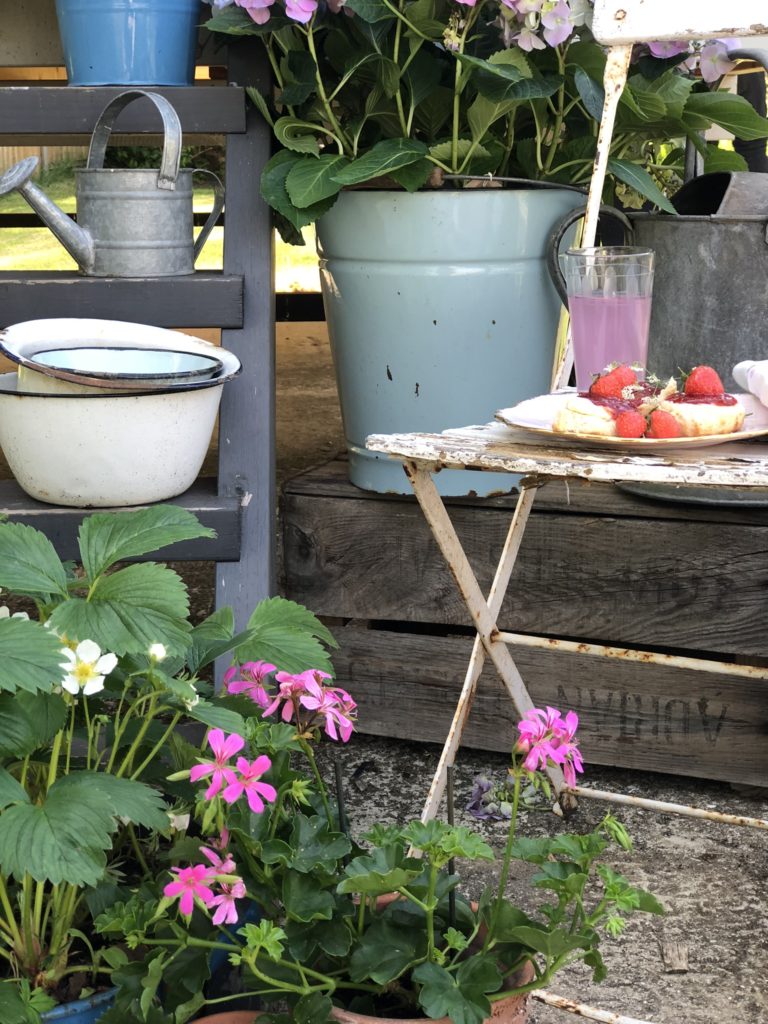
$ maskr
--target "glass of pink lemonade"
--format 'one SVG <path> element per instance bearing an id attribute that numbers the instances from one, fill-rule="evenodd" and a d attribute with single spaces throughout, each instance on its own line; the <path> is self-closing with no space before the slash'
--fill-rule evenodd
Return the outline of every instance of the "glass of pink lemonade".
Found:
<path id="1" fill-rule="evenodd" d="M 612 363 L 637 364 L 645 369 L 648 347 L 654 266 L 654 253 L 651 249 L 625 246 L 570 249 L 561 255 L 568 296 L 577 390 L 587 391 L 594 377 Z"/>

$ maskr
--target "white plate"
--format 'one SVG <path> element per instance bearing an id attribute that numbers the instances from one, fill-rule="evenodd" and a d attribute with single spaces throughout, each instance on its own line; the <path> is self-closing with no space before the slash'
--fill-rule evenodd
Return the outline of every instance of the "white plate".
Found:
<path id="1" fill-rule="evenodd" d="M 609 437 L 576 433 L 560 433 L 552 430 L 552 424 L 560 408 L 576 393 L 576 389 L 565 389 L 553 393 L 526 400 L 513 407 L 496 411 L 495 418 L 508 425 L 556 440 L 576 441 L 586 446 L 638 451 L 659 449 L 672 450 L 707 447 L 768 435 L 768 410 L 752 394 L 736 394 L 737 398 L 745 409 L 747 429 L 728 434 L 724 434 L 658 439 Z"/>

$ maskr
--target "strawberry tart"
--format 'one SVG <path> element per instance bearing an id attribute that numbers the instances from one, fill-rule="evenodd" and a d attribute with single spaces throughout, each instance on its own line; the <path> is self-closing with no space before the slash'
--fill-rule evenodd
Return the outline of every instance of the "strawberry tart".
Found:
<path id="1" fill-rule="evenodd" d="M 644 381 L 639 380 L 636 371 L 625 364 L 610 368 L 596 377 L 588 391 L 569 398 L 558 412 L 551 428 L 558 433 L 574 433 L 594 436 L 654 439 L 728 434 L 741 430 L 746 412 L 735 396 L 726 393 L 718 374 L 709 366 L 697 366 L 683 379 L 682 389 L 674 377 L 663 383 L 651 377 Z"/>

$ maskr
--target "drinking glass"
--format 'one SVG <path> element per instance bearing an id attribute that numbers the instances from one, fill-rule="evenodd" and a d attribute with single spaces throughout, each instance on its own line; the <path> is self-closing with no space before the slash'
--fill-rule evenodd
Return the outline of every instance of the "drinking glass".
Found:
<path id="1" fill-rule="evenodd" d="M 625 246 L 570 249 L 561 255 L 568 297 L 577 387 L 579 391 L 587 391 L 593 379 L 611 363 L 637 364 L 645 368 L 648 348 L 654 265 L 654 253 L 651 249 Z"/>

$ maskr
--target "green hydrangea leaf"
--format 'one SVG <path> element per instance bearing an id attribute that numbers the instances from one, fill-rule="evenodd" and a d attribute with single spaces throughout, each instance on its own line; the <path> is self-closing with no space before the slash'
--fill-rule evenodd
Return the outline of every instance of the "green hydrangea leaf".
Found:
<path id="1" fill-rule="evenodd" d="M 191 627 L 186 618 L 188 611 L 188 597 L 186 588 L 178 575 L 166 566 L 148 562 L 128 566 L 98 580 L 93 589 L 89 600 L 74 598 L 64 602 L 55 609 L 50 618 L 51 627 L 59 633 L 76 640 L 92 639 L 104 650 L 112 651 L 119 655 L 130 653 L 145 653 L 153 643 L 163 643 L 171 654 L 183 653 L 189 647 Z"/>
<path id="2" fill-rule="evenodd" d="M 15 593 L 46 598 L 51 595 L 67 596 L 67 582 L 66 571 L 51 542 L 38 530 L 20 523 L 2 522 L 0 526 L 0 587 Z"/>
<path id="3" fill-rule="evenodd" d="M 215 538 L 215 531 L 202 525 L 194 514 L 178 506 L 170 505 L 156 505 L 147 508 L 117 513 L 99 513 L 88 516 L 81 525 L 78 534 L 82 562 L 89 579 L 93 580 L 118 561 L 130 560 L 182 541 L 204 537 Z"/>
<path id="4" fill-rule="evenodd" d="M 733 133 L 738 139 L 746 141 L 758 140 L 768 136 L 768 119 L 759 115 L 751 104 L 743 97 L 723 91 L 692 92 L 685 106 L 685 119 L 688 124 L 693 115 L 715 124 Z"/>
<path id="5" fill-rule="evenodd" d="M 64 672 L 61 667 L 63 661 L 61 640 L 52 632 L 33 620 L 6 618 L 0 620 L 0 691 L 15 692 L 21 690 L 32 692 L 52 690 L 63 678 Z"/>
<path id="6" fill-rule="evenodd" d="M 386 20 L 391 20 L 394 16 L 390 8 L 381 0 L 347 0 L 345 6 L 356 14 L 365 22 L 370 23 L 374 23 Z"/>
<path id="7" fill-rule="evenodd" d="M 377 177 L 383 176 L 417 161 L 427 156 L 428 152 L 427 146 L 416 140 L 400 138 L 398 139 L 388 139 L 375 144 L 368 152 L 351 163 L 333 176 L 334 180 L 341 185 L 349 185 L 361 183 Z"/>
<path id="8" fill-rule="evenodd" d="M 630 161 L 610 158 L 608 162 L 608 170 L 618 179 L 649 199 L 664 212 L 676 214 L 676 209 L 659 188 L 645 169 Z"/>
<path id="9" fill-rule="evenodd" d="M 297 208 L 307 208 L 338 193 L 340 186 L 333 176 L 350 162 L 345 156 L 337 154 L 322 154 L 318 156 L 308 156 L 294 163 L 286 177 L 285 186 L 291 201 Z"/>

